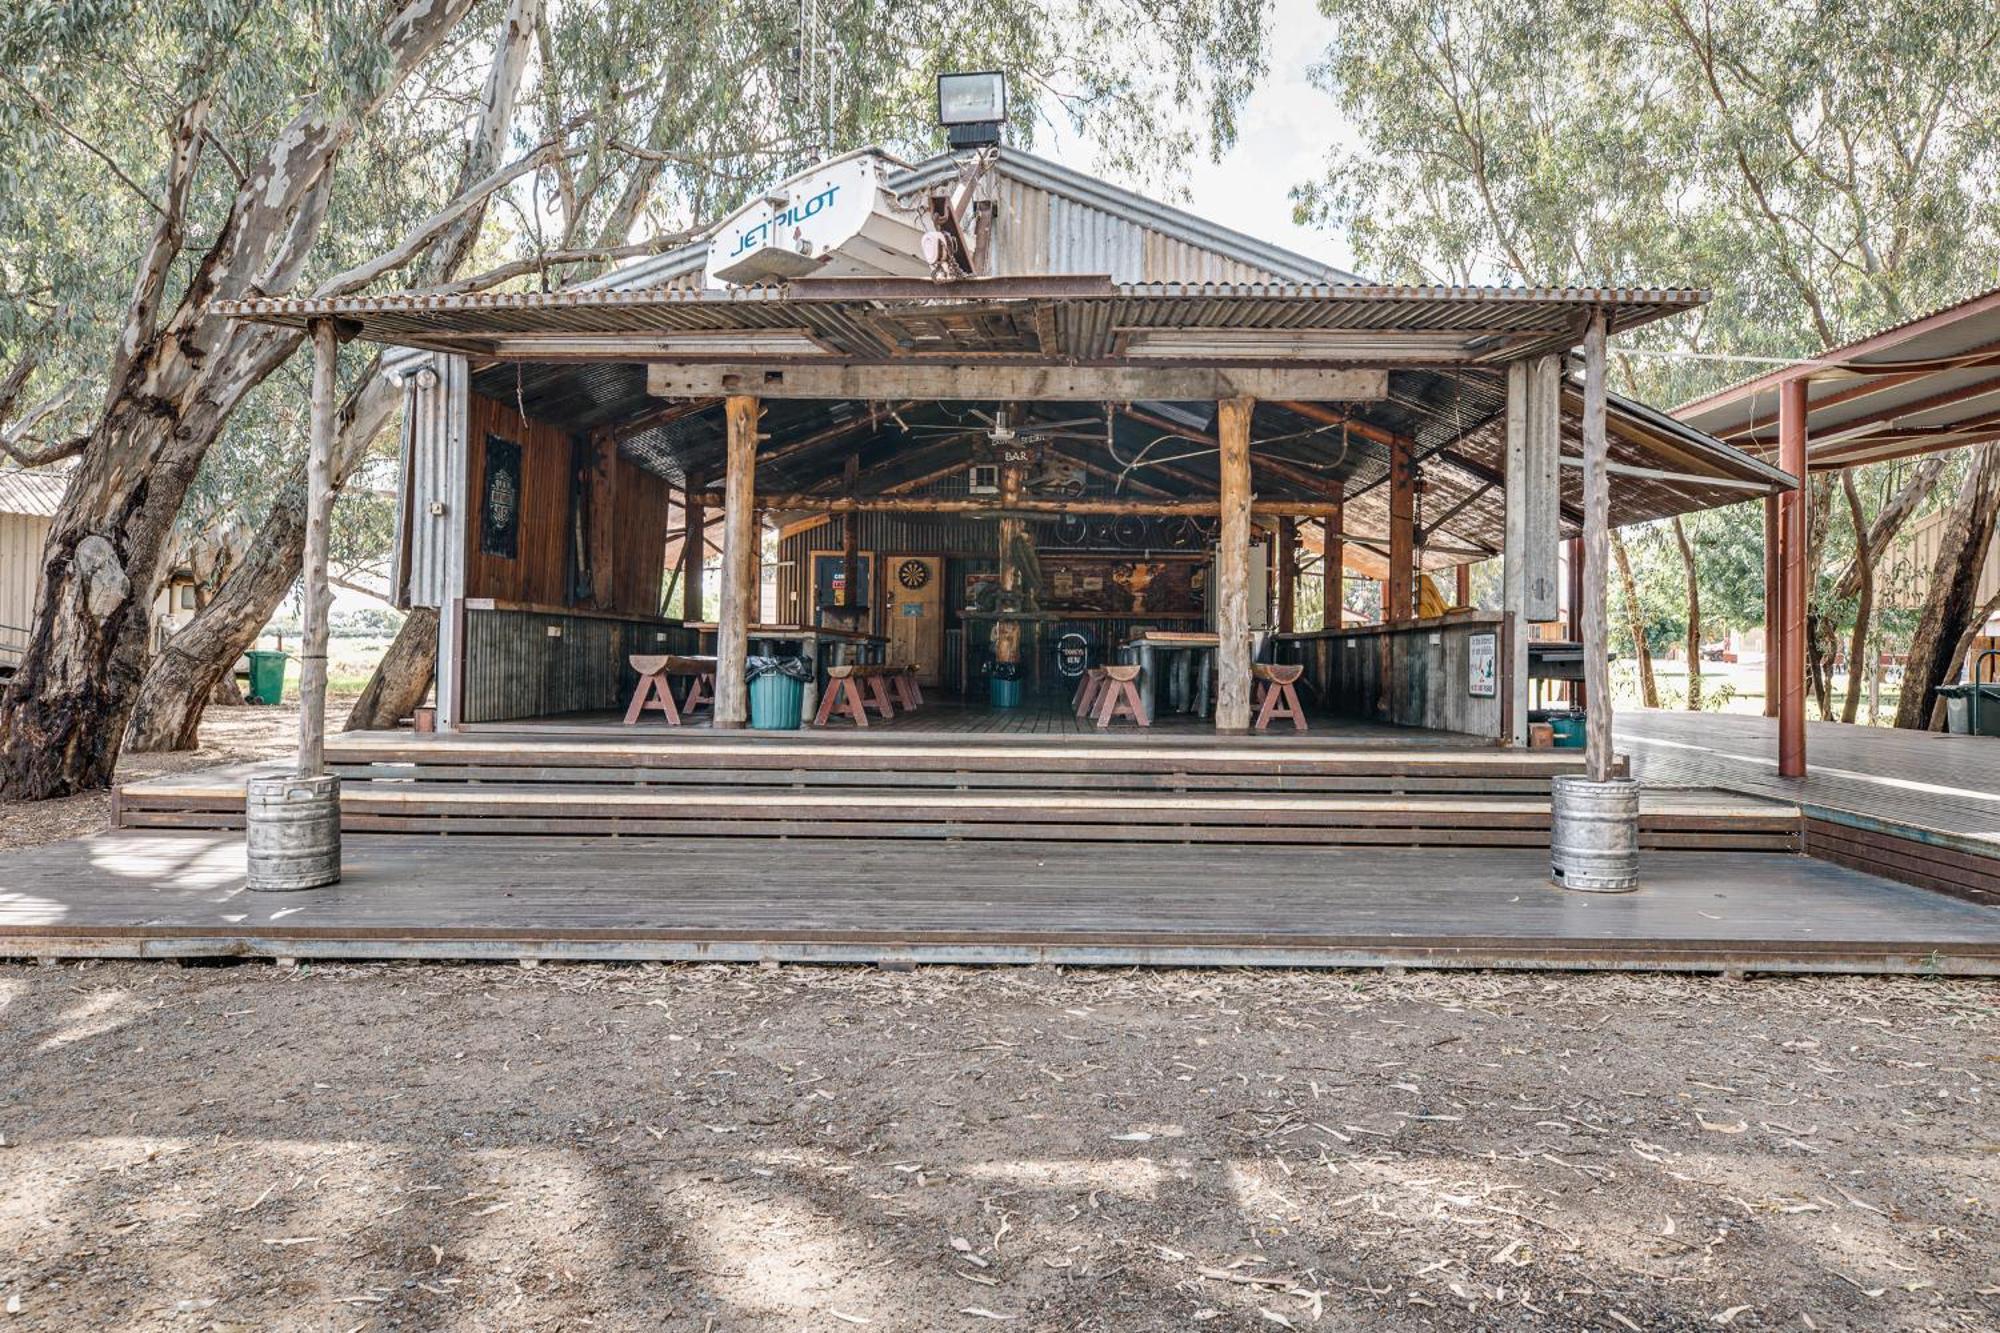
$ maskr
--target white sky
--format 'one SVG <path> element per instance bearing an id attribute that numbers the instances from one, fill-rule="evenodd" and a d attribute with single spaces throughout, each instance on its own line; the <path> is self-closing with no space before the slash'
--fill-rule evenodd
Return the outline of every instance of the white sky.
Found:
<path id="1" fill-rule="evenodd" d="M 1217 163 L 1204 156 L 1191 163 L 1183 181 L 1190 194 L 1176 203 L 1205 218 L 1351 271 L 1354 262 L 1343 238 L 1292 224 L 1291 187 L 1321 175 L 1329 146 L 1355 142 L 1333 99 L 1311 86 L 1306 73 L 1330 42 L 1334 24 L 1318 12 L 1315 0 L 1275 0 L 1268 71 L 1239 113 L 1237 144 Z M 1090 145 L 1059 129 L 1055 137 L 1038 143 L 1037 151 L 1085 172 L 1095 172 Z"/>

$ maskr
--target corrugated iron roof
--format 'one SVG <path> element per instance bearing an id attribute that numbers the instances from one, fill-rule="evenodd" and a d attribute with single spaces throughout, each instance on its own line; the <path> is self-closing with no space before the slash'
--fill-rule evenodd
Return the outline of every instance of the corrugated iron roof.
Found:
<path id="1" fill-rule="evenodd" d="M 2000 438 L 2000 288 L 1758 376 L 1674 408 L 1674 417 L 1756 454 L 1769 455 L 1777 450 L 1779 389 L 1789 379 L 1808 378 L 1807 438 L 1809 468 L 1821 470 L 1959 448 Z"/>
<path id="2" fill-rule="evenodd" d="M 1399 362 L 1490 364 L 1574 346 L 1590 313 L 1603 309 L 1615 333 L 1700 305 L 1708 294 L 1692 289 L 1448 287 L 1374 285 L 1125 283 L 1066 276 L 974 279 L 936 284 L 922 279 L 819 279 L 725 290 L 569 290 L 546 293 L 388 294 L 323 300 L 270 298 L 215 303 L 224 315 L 298 327 L 315 318 L 338 318 L 367 340 L 501 359 L 547 360 L 567 355 L 620 355 L 632 359 L 693 359 L 674 335 L 790 332 L 815 340 L 832 357 L 875 363 L 909 355 L 1019 355 L 1025 362 L 1104 363 L 1143 353 L 1136 341 L 1170 331 L 1279 331 L 1320 336 L 1279 359 L 1339 364 Z M 1271 359 L 1261 350 L 1245 350 L 1238 362 L 1257 365 Z M 1153 351 L 1152 360 L 1183 361 L 1183 356 Z M 728 360 L 758 360 L 741 352 Z"/>
<path id="3" fill-rule="evenodd" d="M 51 518 L 56 514 L 70 478 L 66 472 L 43 470 L 26 470 L 15 468 L 0 468 L 0 513 L 45 518 Z"/>

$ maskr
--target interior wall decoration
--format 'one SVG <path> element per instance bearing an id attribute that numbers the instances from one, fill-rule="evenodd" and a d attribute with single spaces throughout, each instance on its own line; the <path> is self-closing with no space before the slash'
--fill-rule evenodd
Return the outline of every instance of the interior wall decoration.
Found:
<path id="1" fill-rule="evenodd" d="M 1199 614 L 1206 606 L 1207 565 L 1189 559 L 1150 559 L 1142 557 L 1081 557 L 1045 556 L 1045 605 L 1052 610 L 1147 614 Z"/>
<path id="2" fill-rule="evenodd" d="M 522 450 L 520 444 L 497 435 L 488 435 L 485 444 L 485 464 L 482 482 L 480 511 L 481 553 L 510 560 L 517 558 L 522 494 Z"/>

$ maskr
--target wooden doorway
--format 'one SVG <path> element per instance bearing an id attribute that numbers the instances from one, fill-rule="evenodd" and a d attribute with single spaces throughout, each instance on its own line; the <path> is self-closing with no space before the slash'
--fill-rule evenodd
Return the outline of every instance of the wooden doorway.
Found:
<path id="1" fill-rule="evenodd" d="M 943 641 L 942 560 L 936 556 L 901 555 L 884 557 L 886 593 L 888 656 L 889 661 L 915 663 L 919 682 L 928 686 L 940 684 Z"/>

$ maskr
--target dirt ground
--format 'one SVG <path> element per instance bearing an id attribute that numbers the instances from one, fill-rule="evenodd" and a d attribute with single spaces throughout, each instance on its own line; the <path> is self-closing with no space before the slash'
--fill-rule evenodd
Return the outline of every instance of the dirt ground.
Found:
<path id="1" fill-rule="evenodd" d="M 117 770 L 119 780 L 126 781 L 243 761 L 280 757 L 294 752 L 297 742 L 297 710 L 292 703 L 281 707 L 211 706 L 204 715 L 199 750 L 165 754 L 122 754 Z M 107 791 L 42 802 L 0 801 L 0 852 L 79 837 L 112 827 L 112 793 Z M 328 729 L 338 731 L 358 695 L 328 696 Z"/>
<path id="2" fill-rule="evenodd" d="M 1156 1329 L 2000 1329 L 2000 1123 L 1986 1082 L 2000 1074 L 2000 985 L 1957 982 L 1455 974 L 1254 973 L 663 966 L 190 968 L 126 964 L 0 967 L 0 1305 L 0 1327 L 83 1329 L 1151 1330 Z"/>

